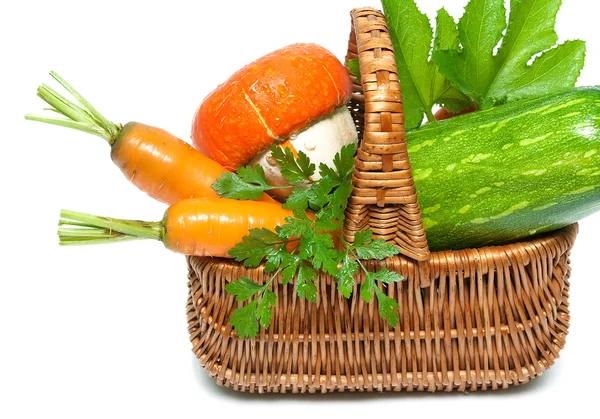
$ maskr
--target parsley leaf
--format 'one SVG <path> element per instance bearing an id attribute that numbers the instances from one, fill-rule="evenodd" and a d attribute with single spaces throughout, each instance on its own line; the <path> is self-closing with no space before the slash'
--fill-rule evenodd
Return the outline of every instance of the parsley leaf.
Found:
<path id="1" fill-rule="evenodd" d="M 285 222 L 279 229 L 279 236 L 286 238 L 300 237 L 306 233 L 311 231 L 311 227 L 312 223 L 310 219 L 306 218 L 299 219 L 291 217 L 286 217 Z"/>
<path id="2" fill-rule="evenodd" d="M 351 247 L 360 259 L 375 259 L 380 260 L 397 254 L 401 251 L 398 247 L 381 239 L 371 240 L 372 236 L 372 232 L 367 230 L 368 231 L 357 232 L 355 236 L 355 241 Z"/>
<path id="3" fill-rule="evenodd" d="M 255 283 L 250 279 L 246 277 L 240 277 L 240 279 L 231 282 L 225 285 L 225 290 L 230 294 L 236 296 L 236 301 L 245 301 L 252 297 L 255 294 L 262 290 L 263 290 L 263 286 L 259 285 Z"/>
<path id="4" fill-rule="evenodd" d="M 297 160 L 290 149 L 286 147 L 285 150 L 273 144 L 271 147 L 272 155 L 280 167 L 281 173 L 289 183 L 293 185 L 307 181 L 314 175 L 316 166 L 312 164 L 306 154 L 299 150 Z"/>
<path id="5" fill-rule="evenodd" d="M 380 281 L 386 283 L 393 283 L 401 281 L 404 279 L 401 275 L 395 272 L 390 271 L 384 268 L 369 275 L 373 281 Z"/>
<path id="6" fill-rule="evenodd" d="M 314 282 L 318 277 L 317 272 L 312 268 L 307 265 L 304 262 L 299 265 L 296 287 L 297 293 L 300 298 L 305 298 L 312 302 L 316 302 L 318 290 Z"/>
<path id="7" fill-rule="evenodd" d="M 348 182 L 340 184 L 335 190 L 332 197 L 329 207 L 332 215 L 335 219 L 339 220 L 343 220 L 345 215 L 344 212 L 347 206 L 347 203 L 350 196 L 353 188 L 353 187 L 349 180 Z"/>
<path id="8" fill-rule="evenodd" d="M 256 314 L 257 300 L 253 300 L 250 304 L 236 309 L 228 322 L 234 327 L 239 338 L 253 337 L 257 335 L 259 326 Z"/>
<path id="9" fill-rule="evenodd" d="M 423 114 L 427 115 L 429 121 L 434 120 L 432 109 L 435 103 L 449 107 L 456 111 L 466 108 L 471 105 L 470 100 L 457 89 L 450 85 L 450 81 L 443 75 L 438 72 L 437 65 L 430 59 L 431 45 L 433 37 L 433 32 L 428 17 L 420 12 L 413 0 L 382 0 L 382 4 L 387 20 L 391 39 L 394 46 L 395 55 L 402 91 L 406 129 L 412 129 L 418 127 L 423 119 Z M 442 44 L 442 34 L 438 32 L 436 36 L 436 44 Z"/>
<path id="10" fill-rule="evenodd" d="M 303 217 L 306 218 L 305 212 L 308 208 L 309 197 L 311 193 L 310 189 L 299 187 L 294 189 L 291 195 L 287 199 L 283 206 L 285 208 L 293 211 L 295 217 L 299 218 Z"/>
<path id="11" fill-rule="evenodd" d="M 299 255 L 295 254 L 288 254 L 283 258 L 282 265 L 283 269 L 282 270 L 282 284 L 285 285 L 289 283 L 294 277 L 302 259 L 301 259 Z"/>
<path id="12" fill-rule="evenodd" d="M 241 167 L 234 173 L 223 173 L 212 185 L 213 189 L 220 195 L 226 198 L 245 200 L 255 200 L 260 198 L 264 192 L 274 188 L 268 182 L 265 176 L 264 169 L 259 165 L 247 166 Z"/>
<path id="13" fill-rule="evenodd" d="M 286 248 L 287 243 L 283 243 L 276 246 L 270 251 L 269 251 L 265 257 L 266 261 L 265 266 L 265 272 L 268 273 L 274 272 L 282 263 L 285 256 L 289 254 Z"/>
<path id="14" fill-rule="evenodd" d="M 376 286 L 375 281 L 378 280 L 382 280 L 385 282 L 396 282 L 404 278 L 393 272 L 384 269 L 374 273 L 368 272 L 366 274 L 365 280 L 361 286 L 360 290 L 363 300 L 368 303 L 372 300 L 374 290 L 378 303 L 380 316 L 388 321 L 388 323 L 393 327 L 397 326 L 398 318 L 398 314 L 396 311 L 399 307 L 399 303 L 394 299 L 388 296 Z"/>
<path id="15" fill-rule="evenodd" d="M 308 230 L 302 237 L 300 241 L 300 248 L 299 255 L 305 260 L 310 261 L 314 268 L 321 269 L 326 272 L 335 275 L 337 272 L 337 266 L 343 256 L 342 253 L 333 249 L 334 245 L 333 239 L 330 234 L 318 234 Z"/>
<path id="16" fill-rule="evenodd" d="M 557 46 L 558 37 L 554 28 L 561 0 L 512 0 L 508 26 L 506 26 L 506 11 L 503 0 L 471 0 L 465 8 L 465 12 L 458 23 L 458 36 L 456 45 L 444 45 L 433 51 L 433 59 L 439 66 L 439 70 L 466 94 L 472 97 L 478 108 L 485 109 L 505 102 L 541 96 L 573 87 L 583 65 L 585 56 L 585 43 L 581 41 L 569 41 Z M 446 16 L 443 23 L 448 31 L 452 33 L 451 25 Z M 501 39 L 500 47 L 494 56 L 494 50 Z M 528 64 L 531 58 L 541 53 L 541 55 Z"/>
<path id="17" fill-rule="evenodd" d="M 266 189 L 261 186 L 245 182 L 241 177 L 234 173 L 223 173 L 212 185 L 213 189 L 221 196 L 225 198 L 244 200 L 255 200 L 260 198 Z"/>
<path id="18" fill-rule="evenodd" d="M 339 271 L 335 276 L 338 283 L 337 289 L 345 296 L 343 297 L 349 298 L 353 290 L 355 283 L 354 276 L 358 273 L 359 269 L 359 265 L 356 261 L 352 260 L 347 253 L 344 257 L 342 264 Z"/>
<path id="19" fill-rule="evenodd" d="M 372 300 L 373 296 L 373 288 L 375 288 L 375 284 L 371 277 L 370 277 L 369 273 L 367 273 L 365 279 L 365 281 L 361 284 L 360 289 L 360 293 L 363 300 L 367 303 L 368 303 Z"/>
<path id="20" fill-rule="evenodd" d="M 339 153 L 336 153 L 333 160 L 337 175 L 338 180 L 343 184 L 351 180 L 354 169 L 354 156 L 356 152 L 356 146 L 353 144 L 349 144 L 342 147 Z"/>
<path id="21" fill-rule="evenodd" d="M 327 205 L 331 199 L 330 194 L 335 185 L 333 180 L 328 177 L 323 178 L 317 183 L 310 188 L 308 194 L 308 199 L 310 208 L 314 211 L 318 211 Z"/>
<path id="22" fill-rule="evenodd" d="M 266 288 L 257 307 L 256 315 L 262 327 L 267 328 L 270 324 L 272 316 L 272 308 L 275 307 L 277 298 L 276 294 Z"/>
<path id="23" fill-rule="evenodd" d="M 377 287 L 375 285 L 374 289 L 377 297 L 379 308 L 379 313 L 382 318 L 386 320 L 390 326 L 395 327 L 397 326 L 399 317 L 396 311 L 399 307 L 398 301 L 392 298 L 387 295 Z"/>
<path id="24" fill-rule="evenodd" d="M 244 266 L 249 267 L 255 267 L 259 265 L 264 258 L 278 251 L 278 246 L 286 242 L 277 233 L 265 228 L 256 228 L 249 231 L 250 235 L 244 236 L 241 242 L 237 244 L 228 252 L 230 256 L 234 257 L 237 262 L 244 262 Z"/>

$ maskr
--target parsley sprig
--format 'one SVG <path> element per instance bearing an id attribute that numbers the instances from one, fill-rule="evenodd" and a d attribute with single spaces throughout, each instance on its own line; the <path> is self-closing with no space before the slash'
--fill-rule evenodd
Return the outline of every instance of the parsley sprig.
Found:
<path id="1" fill-rule="evenodd" d="M 271 290 L 271 283 L 279 277 L 284 285 L 294 281 L 296 293 L 300 297 L 315 303 L 318 293 L 317 280 L 320 271 L 331 275 L 337 284 L 337 288 L 346 298 L 350 297 L 355 286 L 355 277 L 362 269 L 365 279 L 360 287 L 360 296 L 368 303 L 376 296 L 380 315 L 394 328 L 398 321 L 398 302 L 386 294 L 382 289 L 384 285 L 400 281 L 404 278 L 397 273 L 383 268 L 375 272 L 370 272 L 362 261 L 370 259 L 380 260 L 400 253 L 400 248 L 381 239 L 373 239 L 373 233 L 368 230 L 358 232 L 353 243 L 347 243 L 338 231 L 343 223 L 345 209 L 352 190 L 351 180 L 354 164 L 355 146 L 349 145 L 344 147 L 335 156 L 332 167 L 323 164 L 319 165 L 320 180 L 313 180 L 316 167 L 303 152 L 299 151 L 297 157 L 288 149 L 273 146 L 270 151 L 293 191 L 283 206 L 293 212 L 293 216 L 287 217 L 283 225 L 276 227 L 274 231 L 263 228 L 252 229 L 229 253 L 236 261 L 241 262 L 247 267 L 256 267 L 264 262 L 265 272 L 271 274 L 270 279 L 261 285 L 244 276 L 226 285 L 225 289 L 239 301 L 249 303 L 235 310 L 230 320 L 239 337 L 253 337 L 258 334 L 259 325 L 265 328 L 269 326 L 277 297 Z M 265 192 L 276 187 L 268 184 L 261 166 L 247 166 L 221 176 L 212 187 L 222 196 L 235 199 L 257 199 Z"/>

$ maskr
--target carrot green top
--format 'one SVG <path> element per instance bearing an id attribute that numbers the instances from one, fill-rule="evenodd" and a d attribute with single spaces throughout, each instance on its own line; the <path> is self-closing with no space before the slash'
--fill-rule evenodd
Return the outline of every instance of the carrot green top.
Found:
<path id="1" fill-rule="evenodd" d="M 73 96 L 74 100 L 69 99 L 59 93 L 51 87 L 45 84 L 38 87 L 36 94 L 52 108 L 47 109 L 64 117 L 50 116 L 43 116 L 28 114 L 24 117 L 27 119 L 72 128 L 98 136 L 105 139 L 111 146 L 116 141 L 122 128 L 122 124 L 116 124 L 109 121 L 98 112 L 92 105 L 61 77 L 53 71 L 49 73 L 55 80 Z"/>

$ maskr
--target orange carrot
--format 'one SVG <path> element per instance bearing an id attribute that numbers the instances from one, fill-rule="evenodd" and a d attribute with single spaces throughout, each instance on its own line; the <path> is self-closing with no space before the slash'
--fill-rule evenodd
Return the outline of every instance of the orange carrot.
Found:
<path id="1" fill-rule="evenodd" d="M 166 248 L 179 253 L 198 256 L 231 257 L 228 253 L 253 228 L 265 228 L 271 230 L 285 222 L 285 218 L 294 214 L 290 211 L 284 210 L 279 204 L 251 201 L 240 201 L 221 198 L 199 198 L 179 201 L 168 208 L 161 222 L 149 222 L 102 217 L 65 210 L 61 212 L 58 232 L 61 245 L 75 245 L 103 243 L 144 238 L 162 241 Z"/>
<path id="2" fill-rule="evenodd" d="M 75 98 L 75 102 L 66 98 L 47 85 L 43 85 L 38 88 L 38 95 L 57 112 L 67 118 L 48 117 L 26 114 L 26 119 L 38 121 L 72 128 L 102 137 L 111 145 L 111 157 L 113 161 L 133 184 L 152 197 L 167 204 L 171 204 L 183 199 L 199 197 L 218 197 L 211 185 L 223 174 L 228 172 L 222 165 L 201 153 L 189 144 L 164 130 L 135 122 L 129 122 L 124 126 L 109 121 L 105 118 L 59 75 L 51 71 L 50 75 L 56 80 Z M 276 202 L 266 194 L 260 199 L 269 202 Z"/>

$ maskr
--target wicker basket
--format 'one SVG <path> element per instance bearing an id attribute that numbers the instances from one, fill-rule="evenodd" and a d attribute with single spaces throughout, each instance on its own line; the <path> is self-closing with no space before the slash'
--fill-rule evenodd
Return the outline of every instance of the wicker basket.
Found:
<path id="1" fill-rule="evenodd" d="M 349 200 L 344 229 L 345 239 L 352 241 L 355 232 L 365 228 L 372 229 L 377 236 L 396 243 L 403 251 L 402 255 L 382 261 L 368 261 L 370 271 L 384 266 L 405 276 L 406 280 L 384 289 L 401 304 L 399 326 L 393 329 L 379 317 L 376 302 L 366 303 L 361 300 L 356 286 L 350 301 L 341 296 L 329 275 L 321 275 L 318 281 L 319 297 L 316 304 L 297 298 L 293 284 L 283 285 L 274 281 L 272 287 L 278 302 L 269 328 L 253 339 L 239 339 L 227 322 L 238 304 L 223 288 L 227 283 L 244 275 L 261 284 L 268 278 L 261 268 L 248 269 L 231 260 L 189 257 L 189 297 L 187 311 L 193 352 L 219 385 L 250 392 L 293 392 L 453 390 L 464 391 L 495 389 L 525 383 L 551 366 L 564 344 L 569 324 L 568 295 L 570 270 L 568 257 L 577 233 L 577 224 L 525 242 L 457 251 L 429 252 L 406 149 L 400 88 L 393 51 L 383 14 L 373 9 L 356 9 L 352 11 L 352 26 L 347 59 L 359 57 L 362 86 L 355 81 L 355 95 L 350 105 L 362 136 L 355 163 L 353 196 Z M 356 277 L 357 287 L 363 280 L 362 273 Z"/>

